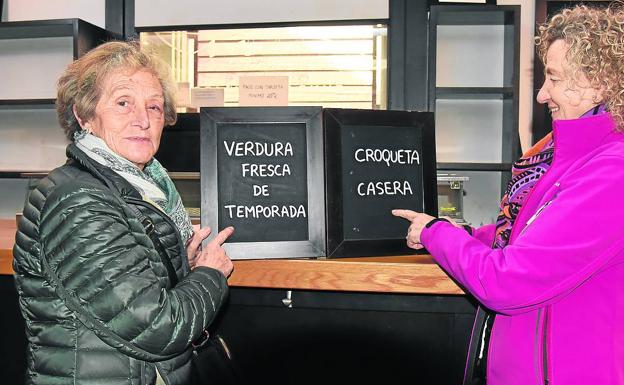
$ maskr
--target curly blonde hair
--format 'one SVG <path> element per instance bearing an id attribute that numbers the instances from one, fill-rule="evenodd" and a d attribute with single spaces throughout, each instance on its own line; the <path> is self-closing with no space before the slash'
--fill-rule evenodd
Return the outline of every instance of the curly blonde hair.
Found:
<path id="1" fill-rule="evenodd" d="M 74 105 L 79 117 L 84 120 L 92 119 L 95 115 L 96 106 L 101 96 L 103 82 L 112 73 L 116 71 L 135 71 L 143 69 L 147 70 L 154 74 L 162 86 L 164 99 L 164 113 L 165 125 L 174 125 L 177 119 L 175 97 L 175 89 L 168 67 L 156 56 L 142 49 L 138 42 L 111 41 L 95 48 L 80 58 L 68 65 L 58 81 L 56 106 L 59 122 L 68 138 L 73 141 L 75 132 L 82 130 L 73 112 Z"/>
<path id="2" fill-rule="evenodd" d="M 566 9 L 555 15 L 548 21 L 538 27 L 538 33 L 535 39 L 541 61 L 546 65 L 546 54 L 552 43 L 561 38 L 569 47 L 566 58 L 573 70 L 573 79 L 578 79 L 578 72 L 584 73 L 592 87 L 599 88 L 604 87 L 603 98 L 607 109 L 616 121 L 618 131 L 624 131 L 624 10 L 622 1 L 612 3 L 608 8 L 596 8 L 579 5 L 570 9 Z"/>

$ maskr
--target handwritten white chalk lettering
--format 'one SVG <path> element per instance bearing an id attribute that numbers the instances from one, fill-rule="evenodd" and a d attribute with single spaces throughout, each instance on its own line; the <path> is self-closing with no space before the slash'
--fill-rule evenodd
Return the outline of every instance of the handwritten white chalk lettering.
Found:
<path id="1" fill-rule="evenodd" d="M 289 142 L 284 143 L 280 142 L 257 142 L 247 141 L 243 142 L 229 141 L 231 142 L 223 141 L 228 156 L 240 157 L 245 156 L 256 156 L 279 157 L 293 156 L 293 145 Z"/>
<path id="2" fill-rule="evenodd" d="M 287 164 L 267 164 L 241 163 L 242 178 L 249 177 L 279 177 L 290 176 L 291 174 L 290 166 Z"/>
<path id="3" fill-rule="evenodd" d="M 306 217 L 306 210 L 304 205 L 269 205 L 271 206 L 255 205 L 247 206 L 230 204 L 224 206 L 227 210 L 230 219 L 233 218 L 252 218 L 256 219 L 261 218 L 293 218 Z"/>
<path id="4" fill-rule="evenodd" d="M 269 194 L 268 185 L 255 185 L 254 183 L 253 188 L 253 196 L 261 196 L 259 195 L 265 196 L 269 196 Z"/>
<path id="5" fill-rule="evenodd" d="M 294 157 L 293 143 L 285 141 L 271 142 L 259 140 L 246 140 L 239 141 L 231 140 L 222 142 L 228 156 L 235 158 L 247 157 L 264 158 L 270 157 L 277 158 Z M 306 206 L 294 204 L 280 203 L 281 204 L 250 205 L 228 204 L 223 206 L 230 219 L 236 218 L 240 219 L 245 218 L 269 218 L 307 218 Z M 292 176 L 291 165 L 287 163 L 246 163 L 244 159 L 240 169 L 242 178 L 253 177 L 262 178 L 285 177 Z M 271 195 L 270 184 L 251 184 L 251 190 L 253 197 L 267 197 Z"/>
<path id="6" fill-rule="evenodd" d="M 392 164 L 420 164 L 420 157 L 417 150 L 405 149 L 392 150 L 386 149 L 358 148 L 354 154 L 355 160 L 360 163 L 366 162 L 381 163 L 385 163 L 388 167 Z"/>
<path id="7" fill-rule="evenodd" d="M 413 195 L 413 191 L 409 181 L 383 181 L 360 183 L 357 186 L 357 192 L 359 196 L 363 196 L 394 195 Z"/>

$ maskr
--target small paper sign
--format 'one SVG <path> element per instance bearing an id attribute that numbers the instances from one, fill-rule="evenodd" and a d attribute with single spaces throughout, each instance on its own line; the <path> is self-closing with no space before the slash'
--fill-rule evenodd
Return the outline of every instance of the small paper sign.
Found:
<path id="1" fill-rule="evenodd" d="M 205 107 L 224 107 L 224 88 L 192 88 L 191 91 L 191 100 L 192 106 L 196 108 Z"/>
<path id="2" fill-rule="evenodd" d="M 247 76 L 239 78 L 239 106 L 288 106 L 288 76 Z"/>

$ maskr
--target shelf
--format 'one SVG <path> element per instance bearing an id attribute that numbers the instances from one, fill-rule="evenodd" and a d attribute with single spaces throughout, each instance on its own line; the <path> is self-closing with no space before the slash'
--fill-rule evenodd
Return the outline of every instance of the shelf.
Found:
<path id="1" fill-rule="evenodd" d="M 56 100 L 57 99 L 0 99 L 0 110 L 6 110 L 29 109 L 54 109 Z"/>
<path id="2" fill-rule="evenodd" d="M 27 39 L 40 38 L 63 37 L 73 37 L 73 49 L 74 59 L 80 57 L 90 49 L 107 40 L 121 39 L 121 36 L 101 28 L 78 18 L 71 18 L 69 19 L 59 19 L 28 21 L 4 22 L 0 22 L 0 39 Z"/>
<path id="3" fill-rule="evenodd" d="M 511 171 L 512 164 L 510 163 L 451 163 L 441 162 L 437 164 L 437 170 L 440 171 L 494 171 L 507 172 Z"/>
<path id="4" fill-rule="evenodd" d="M 499 5 L 478 5 L 437 5 L 439 12 L 437 25 L 514 25 L 515 17 L 513 9 Z"/>
<path id="5" fill-rule="evenodd" d="M 200 173 L 198 172 L 168 172 L 169 175 L 172 180 L 195 180 L 199 181 L 200 179 Z"/>
<path id="6" fill-rule="evenodd" d="M 74 36 L 74 29 L 80 19 L 58 19 L 56 20 L 19 21 L 15 22 L 4 22 L 0 23 L 0 39 L 17 39 L 40 38 L 57 37 Z"/>
<path id="7" fill-rule="evenodd" d="M 42 178 L 46 176 L 50 171 L 21 171 L 17 170 L 11 171 L 4 171 L 0 170 L 0 179 L 21 179 Z"/>
<path id="8" fill-rule="evenodd" d="M 437 100 L 443 99 L 448 100 L 454 99 L 471 100 L 477 99 L 478 100 L 494 99 L 498 100 L 507 99 L 513 99 L 514 91 L 512 87 L 436 87 L 435 91 Z"/>

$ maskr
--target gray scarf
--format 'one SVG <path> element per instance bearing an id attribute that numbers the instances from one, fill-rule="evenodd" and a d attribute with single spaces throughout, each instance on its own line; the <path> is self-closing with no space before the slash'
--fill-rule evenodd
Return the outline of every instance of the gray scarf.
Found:
<path id="1" fill-rule="evenodd" d="M 193 234 L 190 218 L 184 207 L 180 196 L 171 179 L 162 165 L 154 158 L 141 170 L 134 164 L 111 150 L 103 140 L 83 130 L 74 133 L 74 141 L 77 147 L 95 161 L 113 170 L 133 186 L 141 195 L 143 200 L 152 204 L 168 215 L 176 225 L 181 235 L 184 245 Z"/>

